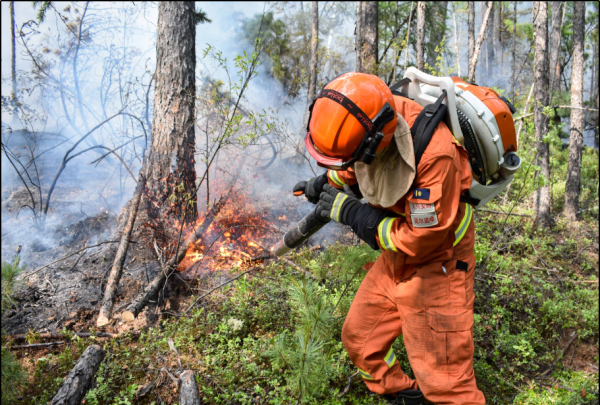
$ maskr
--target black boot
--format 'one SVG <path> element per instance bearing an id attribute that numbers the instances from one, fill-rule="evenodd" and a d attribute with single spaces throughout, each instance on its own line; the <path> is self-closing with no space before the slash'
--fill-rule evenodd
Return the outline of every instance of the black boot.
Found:
<path id="1" fill-rule="evenodd" d="M 383 395 L 390 405 L 422 405 L 423 401 L 423 394 L 421 390 L 417 389 L 409 389 L 398 392 L 394 395 L 387 394 Z"/>

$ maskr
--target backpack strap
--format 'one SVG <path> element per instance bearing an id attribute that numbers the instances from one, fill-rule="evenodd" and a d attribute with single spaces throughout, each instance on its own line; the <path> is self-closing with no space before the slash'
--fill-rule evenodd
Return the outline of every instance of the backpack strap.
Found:
<path id="1" fill-rule="evenodd" d="M 447 106 L 441 103 L 446 96 L 446 92 L 444 89 L 441 95 L 434 104 L 427 105 L 419 114 L 411 128 L 411 134 L 413 138 L 414 151 L 415 155 L 415 168 L 418 168 L 419 163 L 426 149 L 430 142 L 434 132 L 438 125 L 443 119 L 447 112 Z"/>
<path id="2" fill-rule="evenodd" d="M 399 89 L 405 85 L 410 83 L 411 81 L 412 80 L 407 77 L 405 77 L 398 82 L 391 86 L 390 85 L 390 89 L 393 95 L 399 96 L 407 98 L 409 96 L 404 93 L 397 89 Z"/>

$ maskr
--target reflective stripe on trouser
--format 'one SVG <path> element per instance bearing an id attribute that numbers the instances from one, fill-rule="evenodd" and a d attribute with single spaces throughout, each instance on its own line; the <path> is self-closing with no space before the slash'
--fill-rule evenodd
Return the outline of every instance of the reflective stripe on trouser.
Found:
<path id="1" fill-rule="evenodd" d="M 473 252 L 459 260 L 469 263 L 467 272 L 456 269 L 456 260 L 437 262 L 416 266 L 404 266 L 405 255 L 385 250 L 367 274 L 355 296 L 342 330 L 342 341 L 353 363 L 360 369 L 364 382 L 371 391 L 381 394 L 391 393 L 410 388 L 420 388 L 428 400 L 434 403 L 484 405 L 486 400 L 477 387 L 472 362 L 474 349 L 472 331 L 474 294 L 473 290 L 475 259 Z M 392 344 L 400 334 L 404 334 L 404 343 L 416 381 L 405 375 L 390 350 Z M 469 230 L 467 240 L 473 236 Z M 447 273 L 443 273 L 442 266 L 447 269 Z M 364 378 L 367 373 L 370 378 Z"/>
<path id="2" fill-rule="evenodd" d="M 343 187 L 345 183 L 341 180 L 339 176 L 335 170 L 329 170 L 328 175 L 329 179 L 333 181 L 337 186 L 342 187 Z"/>
<path id="3" fill-rule="evenodd" d="M 387 217 L 382 220 L 378 226 L 378 233 L 379 239 L 382 249 L 397 252 L 397 249 L 394 245 L 391 239 L 391 230 L 393 222 L 398 218 L 391 217 Z M 465 213 L 459 225 L 455 231 L 455 240 L 452 246 L 456 246 L 466 234 L 473 215 L 473 209 L 469 204 L 465 204 Z"/>
<path id="4" fill-rule="evenodd" d="M 390 368 L 393 366 L 396 361 L 396 358 L 392 348 L 390 348 L 388 352 L 383 359 Z M 359 373 L 360 374 L 362 378 L 369 380 L 373 380 L 373 377 L 368 373 L 360 369 L 358 369 Z"/>

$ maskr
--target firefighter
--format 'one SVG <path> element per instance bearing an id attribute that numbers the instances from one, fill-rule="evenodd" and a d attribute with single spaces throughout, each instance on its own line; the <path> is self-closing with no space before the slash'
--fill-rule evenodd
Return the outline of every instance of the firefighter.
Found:
<path id="1" fill-rule="evenodd" d="M 365 266 L 368 271 L 353 301 L 342 330 L 342 342 L 368 388 L 373 392 L 384 395 L 390 404 L 422 404 L 423 396 L 435 404 L 485 404 L 485 397 L 477 387 L 473 367 L 474 344 L 473 340 L 474 270 L 475 266 L 473 208 L 460 198 L 469 188 L 472 178 L 466 150 L 456 141 L 444 122 L 438 124 L 427 147 L 416 162 L 411 128 L 423 108 L 411 99 L 394 95 L 383 81 L 376 76 L 353 72 L 337 77 L 323 89 L 313 103 L 305 143 L 308 151 L 319 165 L 330 170 L 319 176 L 296 184 L 294 192 L 300 191 L 313 203 L 318 204 L 318 215 L 350 226 L 357 235 L 374 249 L 383 251 L 376 262 Z M 415 379 L 409 378 L 401 369 L 391 344 L 402 334 Z M 359 198 L 343 191 L 348 186 Z M 361 204 L 362 196 L 369 204 Z M 392 114 L 383 113 L 391 107 Z"/>

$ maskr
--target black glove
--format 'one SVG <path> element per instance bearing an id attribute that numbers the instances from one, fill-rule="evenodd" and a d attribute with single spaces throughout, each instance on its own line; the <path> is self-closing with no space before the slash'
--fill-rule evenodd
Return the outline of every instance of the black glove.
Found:
<path id="1" fill-rule="evenodd" d="M 296 184 L 293 189 L 293 195 L 298 196 L 303 194 L 307 196 L 308 201 L 314 204 L 317 204 L 319 200 L 319 196 L 323 191 L 323 186 L 328 183 L 327 172 L 326 172 L 321 175 L 310 179 L 306 181 L 301 181 Z"/>
<path id="2" fill-rule="evenodd" d="M 319 208 L 316 213 L 324 219 L 329 218 L 345 225 L 349 225 L 359 238 L 364 241 L 375 250 L 379 249 L 376 239 L 377 229 L 380 222 L 389 217 L 391 213 L 384 210 L 372 207 L 367 204 L 361 204 L 359 200 L 340 191 L 328 184 L 325 184 L 319 199 Z"/>

